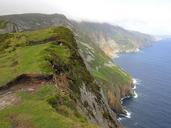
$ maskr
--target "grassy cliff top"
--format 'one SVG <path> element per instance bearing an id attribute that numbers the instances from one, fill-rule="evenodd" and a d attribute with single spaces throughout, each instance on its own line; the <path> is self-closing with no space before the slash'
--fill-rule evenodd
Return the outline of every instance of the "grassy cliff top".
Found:
<path id="1" fill-rule="evenodd" d="M 71 31 L 63 27 L 58 27 L 60 28 L 56 28 L 44 29 L 36 31 L 19 33 L 12 33 L 0 35 L 0 86 L 4 85 L 8 82 L 20 75 L 23 74 L 52 74 L 53 72 L 52 68 L 50 65 L 50 59 L 55 56 L 59 59 L 61 63 L 65 64 L 69 63 L 69 59 L 71 52 L 70 53 L 70 48 L 74 49 L 76 43 L 73 43 L 73 35 Z M 61 43 L 60 45 L 58 44 Z"/>

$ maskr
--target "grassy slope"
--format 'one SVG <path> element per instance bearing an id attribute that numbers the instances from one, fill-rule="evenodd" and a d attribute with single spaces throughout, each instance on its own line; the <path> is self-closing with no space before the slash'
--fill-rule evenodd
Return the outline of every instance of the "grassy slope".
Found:
<path id="1" fill-rule="evenodd" d="M 103 82 L 104 87 L 107 88 L 112 85 L 113 87 L 118 86 L 126 85 L 130 82 L 131 78 L 131 76 L 122 70 L 117 66 L 113 64 L 109 63 L 111 62 L 111 59 L 104 54 L 103 53 L 101 50 L 96 47 L 92 46 L 90 45 L 92 44 L 86 45 L 83 44 L 85 43 L 79 43 L 79 46 L 81 50 L 82 54 L 86 59 L 88 57 L 86 56 L 91 56 L 92 60 L 87 62 L 90 67 L 90 69 L 89 69 L 91 73 L 98 81 Z"/>
<path id="2" fill-rule="evenodd" d="M 4 85 L 8 82 L 20 75 L 24 73 L 28 73 L 47 74 L 51 74 L 52 70 L 47 59 L 47 58 L 52 56 L 51 54 L 53 53 L 58 56 L 60 57 L 60 59 L 66 62 L 68 60 L 66 60 L 70 53 L 66 47 L 62 46 L 55 45 L 53 42 L 48 41 L 44 44 L 40 44 L 43 42 L 40 41 L 47 39 L 54 34 L 51 29 L 44 29 L 46 30 L 42 30 L 31 32 L 22 33 L 10 34 L 1 35 L 0 38 L 0 50 L 1 48 L 0 57 L 0 86 Z M 35 44 L 29 44 L 33 42 L 35 42 Z M 36 44 L 37 41 L 39 44 Z"/>
<path id="3" fill-rule="evenodd" d="M 89 70 L 96 80 L 102 85 L 105 85 L 102 87 L 107 88 L 112 87 L 125 85 L 129 84 L 131 80 L 131 76 L 117 66 L 113 64 L 111 58 L 106 55 L 101 49 L 98 44 L 92 42 L 92 40 L 89 36 L 90 33 L 90 35 L 93 33 L 97 33 L 105 29 L 101 29 L 99 31 L 97 26 L 97 29 L 95 24 L 95 26 L 92 24 L 93 25 L 86 28 L 85 26 L 80 32 L 78 27 L 78 32 L 79 34 L 77 35 L 78 45 L 79 49 L 81 49 L 80 52 L 81 53 L 83 57 L 85 62 L 87 63 Z M 112 38 L 115 38 L 113 34 L 112 33 Z M 84 31 L 82 30 L 88 30 L 86 32 Z M 110 30 L 111 27 L 107 28 Z M 86 34 L 87 33 L 89 34 Z"/>
<path id="4" fill-rule="evenodd" d="M 93 67 L 92 73 L 96 78 L 101 79 L 103 78 L 105 81 L 106 82 L 108 83 L 116 86 L 117 85 L 123 85 L 129 81 L 130 80 L 130 76 L 127 74 L 122 70 L 120 68 L 113 64 L 111 66 L 107 66 L 108 64 L 111 60 L 107 57 L 105 55 L 101 55 L 98 53 L 94 52 L 94 59 L 95 60 L 91 61 L 92 68 Z M 95 67 L 96 67 L 98 68 L 93 68 Z"/>
<path id="5" fill-rule="evenodd" d="M 72 102 L 67 96 L 61 96 L 55 87 L 51 85 L 46 85 L 42 87 L 39 90 L 33 94 L 30 94 L 26 92 L 19 93 L 18 95 L 22 100 L 20 104 L 3 109 L 5 110 L 0 111 L 0 128 L 11 128 L 17 126 L 15 127 L 30 128 L 96 128 L 96 126 L 92 124 L 88 123 L 88 122 L 85 117 L 84 117 L 78 113 L 76 109 L 73 109 Z M 54 97 L 61 98 L 63 98 L 64 104 L 59 106 L 55 109 L 51 106 L 50 102 Z"/>
<path id="6" fill-rule="evenodd" d="M 16 77 L 21 74 L 26 73 L 47 74 L 51 74 L 55 73 L 50 62 L 58 65 L 61 70 L 71 77 L 77 82 L 73 86 L 78 88 L 78 85 L 84 81 L 90 81 L 90 76 L 86 70 L 81 60 L 78 56 L 75 49 L 76 48 L 76 44 L 71 31 L 62 27 L 57 28 L 45 29 L 31 32 L 15 33 L 0 35 L 0 74 L 0 85 L 2 86 Z M 19 127 L 34 128 L 95 128 L 96 126 L 88 122 L 76 109 L 75 105 L 69 96 L 63 96 L 60 92 L 60 90 L 58 90 L 51 85 L 43 87 L 38 91 L 33 94 L 23 92 L 17 95 L 21 98 L 20 103 L 14 106 L 9 107 L 4 109 L 0 111 L 0 128 L 9 128 L 17 126 Z M 62 104 L 58 104 L 58 100 L 62 100 Z M 63 42 L 63 45 L 58 44 L 59 42 Z"/>

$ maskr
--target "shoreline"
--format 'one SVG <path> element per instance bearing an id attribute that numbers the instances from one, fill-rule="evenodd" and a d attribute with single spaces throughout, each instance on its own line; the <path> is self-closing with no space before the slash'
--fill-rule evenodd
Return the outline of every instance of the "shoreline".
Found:
<path id="1" fill-rule="evenodd" d="M 110 57 L 114 60 L 120 57 L 119 55 L 122 54 L 137 53 L 140 53 L 141 51 L 141 49 L 139 48 L 135 48 L 137 49 L 132 49 L 124 51 L 113 52 L 113 55 Z"/>
<path id="2" fill-rule="evenodd" d="M 120 101 L 123 106 L 124 100 L 128 100 L 132 98 L 137 99 L 138 97 L 138 95 L 136 91 L 137 87 L 137 86 L 140 82 L 138 79 L 134 78 L 132 78 L 133 85 L 134 85 L 132 89 L 133 93 L 133 95 L 131 96 L 126 96 L 121 98 Z M 130 119 L 131 118 L 131 114 L 133 113 L 129 112 L 125 107 L 124 110 L 126 114 L 118 114 L 118 116 L 117 120 L 119 121 L 123 119 L 123 118 L 127 118 Z"/>

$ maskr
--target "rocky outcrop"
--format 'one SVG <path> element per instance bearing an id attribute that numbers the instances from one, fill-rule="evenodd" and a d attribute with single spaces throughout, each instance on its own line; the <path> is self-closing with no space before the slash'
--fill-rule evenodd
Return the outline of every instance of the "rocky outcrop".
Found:
<path id="1" fill-rule="evenodd" d="M 107 101 L 104 95 L 103 90 L 102 90 L 96 94 L 90 91 L 89 90 L 84 84 L 80 89 L 81 95 L 82 108 L 83 110 L 88 116 L 91 120 L 91 121 L 95 122 L 100 126 L 103 128 L 117 128 L 121 126 L 121 125 L 117 120 L 116 114 L 113 112 L 109 106 Z"/>

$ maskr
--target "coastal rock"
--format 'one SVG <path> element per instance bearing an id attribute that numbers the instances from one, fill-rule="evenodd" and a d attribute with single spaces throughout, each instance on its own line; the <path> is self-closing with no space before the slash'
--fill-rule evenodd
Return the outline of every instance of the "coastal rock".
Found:
<path id="1" fill-rule="evenodd" d="M 112 110 L 113 110 L 118 114 L 126 114 L 126 113 L 121 103 L 121 99 L 125 97 L 132 97 L 134 95 L 132 87 L 133 87 L 133 85 L 131 81 L 128 85 L 122 85 L 118 87 L 116 87 L 113 89 L 111 89 L 107 90 L 107 98 L 110 106 Z"/>

